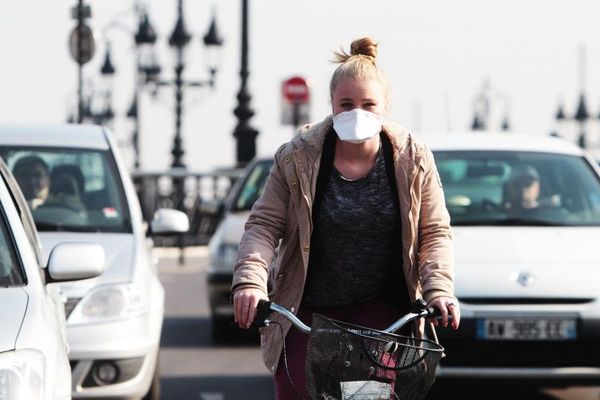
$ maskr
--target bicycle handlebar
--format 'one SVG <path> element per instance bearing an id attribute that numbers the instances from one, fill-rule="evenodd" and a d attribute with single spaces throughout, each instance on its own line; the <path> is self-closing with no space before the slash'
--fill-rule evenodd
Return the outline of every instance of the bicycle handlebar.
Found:
<path id="1" fill-rule="evenodd" d="M 263 327 L 267 326 L 271 323 L 268 318 L 272 311 L 277 312 L 285 317 L 298 329 L 306 333 L 311 333 L 311 328 L 305 324 L 299 319 L 288 309 L 270 301 L 260 300 L 257 307 L 257 313 L 251 327 Z M 394 333 L 408 323 L 420 318 L 441 317 L 441 312 L 437 308 L 427 307 L 426 303 L 423 299 L 418 299 L 412 304 L 411 311 L 399 319 L 387 328 L 382 331 L 386 333 Z M 451 314 L 447 318 L 451 320 Z"/>

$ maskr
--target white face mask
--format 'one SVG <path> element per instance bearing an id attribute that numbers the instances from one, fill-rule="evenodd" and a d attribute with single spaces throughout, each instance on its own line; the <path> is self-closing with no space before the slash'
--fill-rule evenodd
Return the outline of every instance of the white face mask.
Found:
<path id="1" fill-rule="evenodd" d="M 355 143 L 361 143 L 373 137 L 381 131 L 382 127 L 380 117 L 376 114 L 358 108 L 350 111 L 341 112 L 333 117 L 333 127 L 337 134 L 340 140 Z"/>

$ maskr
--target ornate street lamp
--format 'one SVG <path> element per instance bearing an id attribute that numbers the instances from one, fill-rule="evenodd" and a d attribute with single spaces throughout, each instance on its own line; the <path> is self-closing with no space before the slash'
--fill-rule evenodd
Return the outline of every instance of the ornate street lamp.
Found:
<path id="1" fill-rule="evenodd" d="M 185 48 L 191 39 L 191 35 L 186 31 L 183 15 L 183 2 L 180 0 L 178 2 L 178 18 L 174 29 L 169 39 L 169 45 L 175 49 L 176 62 L 175 65 L 175 78 L 173 82 L 175 87 L 175 133 L 172 151 L 173 159 L 171 166 L 175 168 L 185 168 L 183 161 L 183 156 L 184 152 L 182 144 L 181 130 L 182 114 L 183 90 L 183 71 L 185 67 L 184 60 L 184 52 Z"/>
<path id="2" fill-rule="evenodd" d="M 472 104 L 473 112 L 473 118 L 471 124 L 471 130 L 476 131 L 484 131 L 490 129 L 494 129 L 492 126 L 493 115 L 494 116 L 499 114 L 491 112 L 496 109 L 498 105 L 503 108 L 500 123 L 500 129 L 507 132 L 511 126 L 509 119 L 510 105 L 510 99 L 502 92 L 491 85 L 489 80 L 485 78 L 482 87 L 475 97 Z"/>
<path id="3" fill-rule="evenodd" d="M 579 97 L 577 108 L 575 112 L 572 116 L 568 116 L 564 111 L 564 107 L 562 103 L 559 104 L 558 109 L 555 115 L 555 118 L 559 126 L 560 131 L 560 125 L 564 127 L 564 123 L 568 121 L 576 121 L 579 125 L 579 132 L 577 138 L 577 143 L 582 148 L 587 148 L 587 137 L 585 129 L 585 126 L 588 120 L 593 117 L 589 113 L 587 107 L 584 93 L 582 92 Z"/>
<path id="4" fill-rule="evenodd" d="M 254 110 L 250 106 L 251 97 L 247 87 L 247 82 L 249 74 L 248 65 L 248 0 L 242 0 L 242 9 L 241 64 L 240 74 L 241 78 L 241 86 L 237 95 L 238 105 L 234 110 L 234 115 L 238 118 L 238 122 L 234 130 L 233 135 L 236 139 L 237 143 L 236 148 L 236 157 L 237 167 L 243 167 L 254 158 L 256 151 L 255 139 L 259 132 L 250 126 L 249 121 L 254 114 Z"/>
<path id="5" fill-rule="evenodd" d="M 220 48 L 223 44 L 223 40 L 218 31 L 216 21 L 216 17 L 213 15 L 209 29 L 207 33 L 203 37 L 203 41 L 205 46 L 207 50 L 206 54 L 207 58 L 207 63 L 210 75 L 209 82 L 210 86 L 214 86 L 215 78 L 218 66 L 220 63 Z"/>
<path id="6" fill-rule="evenodd" d="M 175 77 L 173 81 L 158 81 L 158 85 L 173 85 L 175 89 L 175 132 L 172 151 L 173 159 L 171 166 L 174 168 L 186 168 L 183 159 L 184 151 L 182 143 L 181 127 L 183 110 L 182 107 L 185 87 L 201 87 L 205 86 L 214 87 L 218 65 L 216 63 L 217 58 L 215 54 L 224 42 L 218 34 L 216 24 L 216 20 L 213 16 L 208 32 L 203 36 L 203 41 L 208 51 L 211 56 L 208 64 L 209 78 L 203 81 L 193 80 L 184 80 L 183 75 L 185 67 L 185 50 L 192 37 L 186 29 L 184 20 L 183 1 L 178 0 L 178 15 L 175 27 L 169 38 L 169 45 L 175 49 Z"/>
<path id="7" fill-rule="evenodd" d="M 486 128 L 485 127 L 478 113 L 479 112 L 475 112 L 471 126 L 471 129 L 474 131 L 478 131 L 483 130 Z"/>
<path id="8" fill-rule="evenodd" d="M 134 126 L 131 139 L 134 153 L 134 167 L 137 171 L 140 166 L 140 152 L 139 139 L 140 135 L 139 106 L 139 97 L 141 86 L 148 82 L 156 79 L 160 73 L 161 69 L 158 63 L 155 48 L 155 44 L 157 37 L 156 33 L 145 10 L 138 11 L 139 18 L 139 22 L 137 30 L 134 35 L 134 39 L 136 47 L 136 59 L 134 85 L 134 95 L 132 103 L 127 113 L 127 117 L 131 118 L 134 122 Z"/>
<path id="9" fill-rule="evenodd" d="M 143 10 L 140 14 L 138 29 L 134 36 L 137 52 L 137 65 L 138 71 L 143 72 L 147 80 L 152 80 L 160 74 L 161 68 L 157 61 L 156 51 L 154 46 L 157 40 L 157 36 L 155 31 L 149 20 L 148 14 Z"/>
<path id="10" fill-rule="evenodd" d="M 175 93 L 175 129 L 171 153 L 173 157 L 171 168 L 179 171 L 173 179 L 173 201 L 177 208 L 183 210 L 184 190 L 184 181 L 182 172 L 186 167 L 183 159 L 184 151 L 181 128 L 183 115 L 184 88 L 208 86 L 214 88 L 216 75 L 218 67 L 217 63 L 218 59 L 215 54 L 224 42 L 219 35 L 214 15 L 207 32 L 202 38 L 210 56 L 208 67 L 209 77 L 205 80 L 190 80 L 184 79 L 185 59 L 185 50 L 192 38 L 191 34 L 187 31 L 184 18 L 183 0 L 178 0 L 177 9 L 177 20 L 174 28 L 169 38 L 169 45 L 175 50 L 175 65 L 174 69 L 175 75 L 173 80 L 166 80 L 152 79 L 158 86 L 173 86 Z"/>
<path id="11" fill-rule="evenodd" d="M 114 112 L 112 106 L 113 80 L 116 71 L 111 58 L 111 52 L 110 43 L 107 43 L 104 59 L 100 69 L 101 78 L 99 90 L 90 85 L 86 95 L 82 96 L 81 113 L 81 117 L 77 121 L 81 123 L 86 121 L 90 121 L 95 124 L 101 125 L 110 122 L 114 117 Z"/>
<path id="12" fill-rule="evenodd" d="M 586 121 L 591 117 L 588 111 L 586 106 L 585 97 L 583 93 L 581 93 L 580 96 L 576 112 L 574 118 L 579 124 L 580 130 L 578 138 L 578 143 L 581 148 L 586 148 L 587 144 L 585 128 Z"/>
<path id="13" fill-rule="evenodd" d="M 586 64 L 586 53 L 585 48 L 582 44 L 578 50 L 578 57 L 579 71 L 578 75 L 579 81 L 579 96 L 577 108 L 575 112 L 572 116 L 567 115 L 564 111 L 562 103 L 560 104 L 556 114 L 555 115 L 558 125 L 564 125 L 564 122 L 569 121 L 576 121 L 579 125 L 579 131 L 577 135 L 577 142 L 580 147 L 585 149 L 587 146 L 587 140 L 585 128 L 588 120 L 592 118 L 588 111 L 586 104 L 585 93 L 586 86 L 585 82 L 586 74 L 585 70 Z"/>
<path id="14" fill-rule="evenodd" d="M 77 100 L 78 104 L 77 119 L 77 123 L 82 123 L 85 115 L 85 100 L 83 96 L 83 65 L 89 62 L 95 53 L 96 46 L 93 31 L 87 24 L 86 20 L 91 17 L 91 9 L 89 5 L 84 4 L 83 0 L 77 0 L 77 4 L 71 9 L 71 17 L 78 22 L 69 35 L 69 49 L 72 57 L 78 65 L 78 71 L 77 78 L 78 82 L 77 89 Z"/>
<path id="15" fill-rule="evenodd" d="M 102 95 L 104 99 L 103 103 L 102 116 L 102 121 L 111 121 L 114 117 L 114 112 L 112 108 L 112 101 L 113 87 L 114 75 L 116 71 L 112 63 L 110 49 L 111 51 L 110 44 L 108 44 L 106 49 L 105 58 L 100 72 L 101 72 L 103 82 L 103 86 Z"/>

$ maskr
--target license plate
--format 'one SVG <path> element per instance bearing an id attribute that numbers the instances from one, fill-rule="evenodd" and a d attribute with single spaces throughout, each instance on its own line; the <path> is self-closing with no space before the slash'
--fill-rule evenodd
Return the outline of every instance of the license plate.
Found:
<path id="1" fill-rule="evenodd" d="M 485 319 L 479 319 L 477 323 L 477 335 L 478 339 L 487 340 L 575 340 L 577 336 L 576 320 L 572 319 L 529 319 L 523 318 L 515 319 L 493 318 L 487 318 Z"/>
<path id="2" fill-rule="evenodd" d="M 340 383 L 341 387 L 342 400 L 390 400 L 392 391 L 392 387 L 389 383 L 374 381 L 346 381 Z"/>

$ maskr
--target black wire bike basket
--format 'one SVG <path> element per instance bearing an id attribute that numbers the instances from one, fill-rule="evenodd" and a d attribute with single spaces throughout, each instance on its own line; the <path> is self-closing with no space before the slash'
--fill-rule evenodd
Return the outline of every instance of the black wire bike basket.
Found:
<path id="1" fill-rule="evenodd" d="M 436 370 L 444 350 L 440 344 L 426 339 L 421 339 L 383 332 L 330 319 L 320 314 L 314 314 L 307 349 L 306 373 L 307 377 L 307 390 L 312 400 L 416 400 L 423 399 L 434 382 Z"/>

